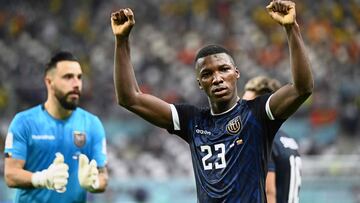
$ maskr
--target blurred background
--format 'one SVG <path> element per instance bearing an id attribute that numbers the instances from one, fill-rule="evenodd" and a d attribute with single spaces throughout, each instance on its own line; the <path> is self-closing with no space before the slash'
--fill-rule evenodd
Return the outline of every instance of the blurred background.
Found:
<path id="1" fill-rule="evenodd" d="M 103 122 L 107 133 L 110 181 L 107 193 L 89 196 L 89 202 L 135 203 L 139 202 L 174 203 L 197 202 L 189 147 L 179 138 L 149 124 L 116 104 L 112 77 L 114 40 L 110 24 L 110 13 L 120 8 L 131 7 L 135 14 L 136 24 L 132 32 L 131 40 L 132 60 L 141 91 L 153 94 L 171 103 L 186 102 L 197 105 L 207 106 L 206 96 L 198 89 L 194 74 L 193 58 L 199 48 L 210 43 L 222 44 L 231 51 L 241 72 L 239 83 L 240 91 L 249 78 L 259 75 L 265 75 L 277 78 L 283 83 L 291 82 L 289 55 L 284 29 L 271 20 L 265 10 L 268 1 L 252 0 L 146 0 L 104 0 L 36 0 L 32 1 L 12 0 L 0 0 L 0 171 L 3 175 L 3 149 L 8 126 L 14 115 L 18 112 L 45 101 L 46 93 L 42 78 L 45 63 L 56 50 L 67 50 L 72 52 L 80 59 L 84 74 L 84 87 L 81 102 L 82 107 L 99 116 Z M 311 98 L 281 128 L 299 142 L 303 163 L 300 202 L 353 203 L 360 202 L 360 20 L 360 0 L 295 0 L 297 7 L 297 17 L 312 65 L 315 82 L 315 90 Z M 6 187 L 1 174 L 0 179 L 0 202 L 11 202 L 14 191 Z"/>

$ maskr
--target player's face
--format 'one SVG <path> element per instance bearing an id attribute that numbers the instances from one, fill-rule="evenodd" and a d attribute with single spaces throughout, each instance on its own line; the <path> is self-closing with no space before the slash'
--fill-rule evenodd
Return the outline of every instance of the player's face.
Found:
<path id="1" fill-rule="evenodd" d="M 230 56 L 224 53 L 220 53 L 211 55 L 198 59 L 197 64 L 197 79 L 199 83 L 200 88 L 203 89 L 208 96 L 211 102 L 225 102 L 230 101 L 237 96 L 237 80 L 240 76 L 238 69 L 235 66 Z"/>
<path id="2" fill-rule="evenodd" d="M 73 110 L 78 106 L 82 88 L 82 73 L 81 68 L 79 63 L 75 61 L 61 61 L 57 63 L 57 66 L 54 71 L 55 71 L 51 87 L 54 95 L 64 109 Z"/>

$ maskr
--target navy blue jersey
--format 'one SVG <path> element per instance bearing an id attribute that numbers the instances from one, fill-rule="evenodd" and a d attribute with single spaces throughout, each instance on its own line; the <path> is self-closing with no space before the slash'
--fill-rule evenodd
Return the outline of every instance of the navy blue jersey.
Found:
<path id="1" fill-rule="evenodd" d="M 284 120 L 271 120 L 268 118 L 273 118 L 268 106 L 268 102 L 269 95 L 265 95 L 250 101 L 241 100 L 231 109 L 221 114 L 212 115 L 209 108 L 201 109 L 191 105 L 171 105 L 174 129 L 169 129 L 169 132 L 176 134 L 188 142 L 191 150 L 192 159 L 196 181 L 197 193 L 198 202 L 205 203 L 218 202 L 237 203 L 266 202 L 265 187 L 265 180 L 267 172 L 267 166 L 272 144 L 273 138 Z"/>
<path id="2" fill-rule="evenodd" d="M 275 137 L 272 149 L 271 158 L 269 162 L 269 171 L 274 171 L 276 175 L 276 195 L 277 203 L 295 203 L 299 202 L 299 192 L 301 184 L 301 161 L 300 156 L 298 150 L 298 145 L 294 139 L 289 137 L 282 131 L 278 131 Z"/>

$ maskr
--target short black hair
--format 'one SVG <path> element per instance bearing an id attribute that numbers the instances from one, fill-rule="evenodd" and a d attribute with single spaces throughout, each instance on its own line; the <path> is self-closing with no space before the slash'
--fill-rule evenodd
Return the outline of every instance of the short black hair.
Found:
<path id="1" fill-rule="evenodd" d="M 61 61 L 77 61 L 78 63 L 78 59 L 70 52 L 66 51 L 58 51 L 51 57 L 50 61 L 46 64 L 45 73 L 45 74 L 50 70 L 56 67 L 57 63 Z"/>
<path id="2" fill-rule="evenodd" d="M 232 60 L 233 58 L 230 52 L 225 48 L 219 45 L 211 44 L 200 49 L 197 54 L 195 58 L 195 63 L 200 58 L 202 58 L 211 55 L 221 53 L 225 53 L 231 57 Z"/>

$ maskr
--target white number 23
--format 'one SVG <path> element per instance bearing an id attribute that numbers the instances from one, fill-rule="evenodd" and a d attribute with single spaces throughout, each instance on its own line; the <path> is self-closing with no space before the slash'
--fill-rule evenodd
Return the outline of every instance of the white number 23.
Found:
<path id="1" fill-rule="evenodd" d="M 225 144 L 221 143 L 214 145 L 214 151 L 218 152 L 217 157 L 218 157 L 215 162 L 214 165 L 215 165 L 215 169 L 221 169 L 226 167 L 225 152 Z M 207 145 L 202 145 L 204 146 L 200 146 L 201 152 L 205 152 L 206 154 L 202 159 L 202 163 L 205 171 L 206 170 L 212 170 L 213 168 L 213 163 L 209 162 L 207 164 L 207 160 L 212 157 L 212 151 L 211 146 Z"/>

